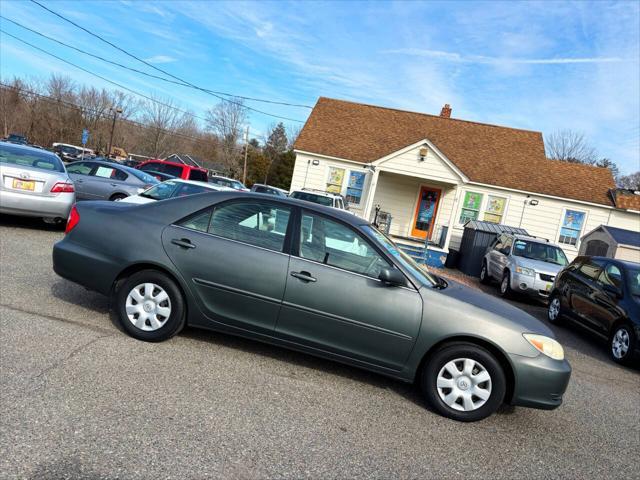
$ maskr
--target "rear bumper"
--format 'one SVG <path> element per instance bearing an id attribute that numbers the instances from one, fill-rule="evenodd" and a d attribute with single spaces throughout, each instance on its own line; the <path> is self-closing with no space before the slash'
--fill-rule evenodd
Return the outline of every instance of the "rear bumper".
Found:
<path id="1" fill-rule="evenodd" d="M 49 217 L 67 219 L 71 208 L 75 201 L 75 195 L 72 193 L 60 193 L 54 196 L 47 196 L 28 194 L 6 190 L 0 190 L 0 213 L 23 216 L 40 217 Z"/>
<path id="2" fill-rule="evenodd" d="M 571 367 L 566 360 L 558 361 L 541 354 L 534 358 L 510 354 L 509 356 L 514 369 L 515 383 L 513 395 L 511 402 L 514 405 L 551 410 L 560 406 L 571 376 Z"/>

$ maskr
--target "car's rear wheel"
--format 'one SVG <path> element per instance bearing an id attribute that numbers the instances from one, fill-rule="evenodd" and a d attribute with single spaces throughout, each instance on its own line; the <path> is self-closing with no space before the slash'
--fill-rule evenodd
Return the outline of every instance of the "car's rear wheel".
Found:
<path id="1" fill-rule="evenodd" d="M 629 364 L 632 360 L 637 340 L 633 330 L 628 324 L 623 324 L 613 328 L 611 333 L 609 345 L 610 345 L 610 357 L 616 362 L 622 364 Z"/>
<path id="2" fill-rule="evenodd" d="M 487 267 L 487 262 L 483 261 L 479 279 L 482 284 L 487 284 L 491 281 L 490 280 Z"/>
<path id="3" fill-rule="evenodd" d="M 477 345 L 466 343 L 456 343 L 439 349 L 428 361 L 422 372 L 421 387 L 428 404 L 441 415 L 455 420 L 468 422 L 481 420 L 493 414 L 503 402 L 506 390 L 506 380 L 504 372 L 496 358 L 487 350 Z"/>
<path id="4" fill-rule="evenodd" d="M 513 293 L 511 286 L 511 282 L 510 273 L 507 269 L 504 273 L 501 281 L 498 287 L 499 292 L 502 297 L 507 298 L 511 297 Z"/>
<path id="5" fill-rule="evenodd" d="M 127 197 L 127 195 L 119 193 L 115 193 L 117 194 L 112 195 L 109 200 L 112 201 L 119 201 Z"/>
<path id="6" fill-rule="evenodd" d="M 547 315 L 548 321 L 553 324 L 560 324 L 562 321 L 562 315 L 563 315 L 560 296 L 557 293 L 552 295 L 551 299 L 549 301 Z"/>
<path id="7" fill-rule="evenodd" d="M 168 339 L 180 332 L 185 325 L 185 305 L 182 293 L 174 281 L 164 273 L 154 270 L 143 270 L 132 275 L 122 282 L 119 286 L 115 296 L 116 307 L 121 325 L 126 332 L 139 340 L 155 342 Z"/>

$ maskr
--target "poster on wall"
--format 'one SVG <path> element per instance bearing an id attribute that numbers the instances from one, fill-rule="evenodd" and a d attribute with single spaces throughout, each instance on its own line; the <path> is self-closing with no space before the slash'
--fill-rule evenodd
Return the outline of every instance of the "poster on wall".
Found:
<path id="1" fill-rule="evenodd" d="M 350 204 L 360 204 L 361 199 L 364 186 L 365 178 L 366 174 L 363 172 L 350 172 L 346 198 Z"/>
<path id="2" fill-rule="evenodd" d="M 479 211 L 482 199 L 482 194 L 471 192 L 467 192 L 464 199 L 464 203 L 463 208 L 467 209 L 478 210 Z"/>
<path id="3" fill-rule="evenodd" d="M 329 178 L 327 184 L 327 192 L 332 193 L 341 193 L 344 176 L 345 170 L 340 168 L 331 167 L 329 171 Z"/>

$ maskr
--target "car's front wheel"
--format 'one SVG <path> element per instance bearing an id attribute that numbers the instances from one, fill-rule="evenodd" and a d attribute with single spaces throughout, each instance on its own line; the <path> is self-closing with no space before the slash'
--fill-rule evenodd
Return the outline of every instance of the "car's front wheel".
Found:
<path id="1" fill-rule="evenodd" d="M 550 323 L 557 324 L 561 323 L 562 319 L 562 313 L 561 300 L 559 294 L 553 294 L 549 301 L 547 315 L 548 319 Z"/>
<path id="2" fill-rule="evenodd" d="M 164 273 L 154 270 L 143 270 L 132 275 L 123 281 L 119 286 L 115 295 L 115 304 L 120 322 L 124 330 L 133 337 L 145 341 L 156 342 L 166 340 L 177 334 L 185 325 L 185 306 L 182 293 L 174 281 Z"/>
<path id="3" fill-rule="evenodd" d="M 480 273 L 480 277 L 479 279 L 482 284 L 487 284 L 491 281 L 490 280 L 487 267 L 487 262 L 483 261 Z"/>
<path id="4" fill-rule="evenodd" d="M 610 354 L 612 359 L 616 362 L 622 364 L 629 364 L 632 360 L 637 340 L 632 328 L 629 325 L 623 324 L 613 328 L 610 338 Z"/>
<path id="5" fill-rule="evenodd" d="M 505 298 L 508 298 L 512 296 L 513 292 L 511 288 L 511 282 L 510 273 L 507 269 L 504 273 L 501 281 L 498 288 L 501 296 Z"/>
<path id="6" fill-rule="evenodd" d="M 421 387 L 428 404 L 437 412 L 444 416 L 455 420 L 468 422 L 481 420 L 493 414 L 503 402 L 506 390 L 506 380 L 504 372 L 496 358 L 487 350 L 477 345 L 465 343 L 457 343 L 442 347 L 429 359 L 422 372 Z"/>

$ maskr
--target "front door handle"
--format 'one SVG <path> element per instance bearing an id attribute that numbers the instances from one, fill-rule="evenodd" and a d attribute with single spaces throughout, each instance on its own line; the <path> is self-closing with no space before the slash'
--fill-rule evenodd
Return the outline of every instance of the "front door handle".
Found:
<path id="1" fill-rule="evenodd" d="M 180 247 L 188 249 L 193 249 L 197 247 L 188 239 L 182 238 L 184 239 L 175 239 L 171 240 L 171 243 Z"/>
<path id="2" fill-rule="evenodd" d="M 310 273 L 305 271 L 300 271 L 302 272 L 291 272 L 291 276 L 299 279 L 306 282 L 317 282 L 316 278 L 312 277 Z"/>

